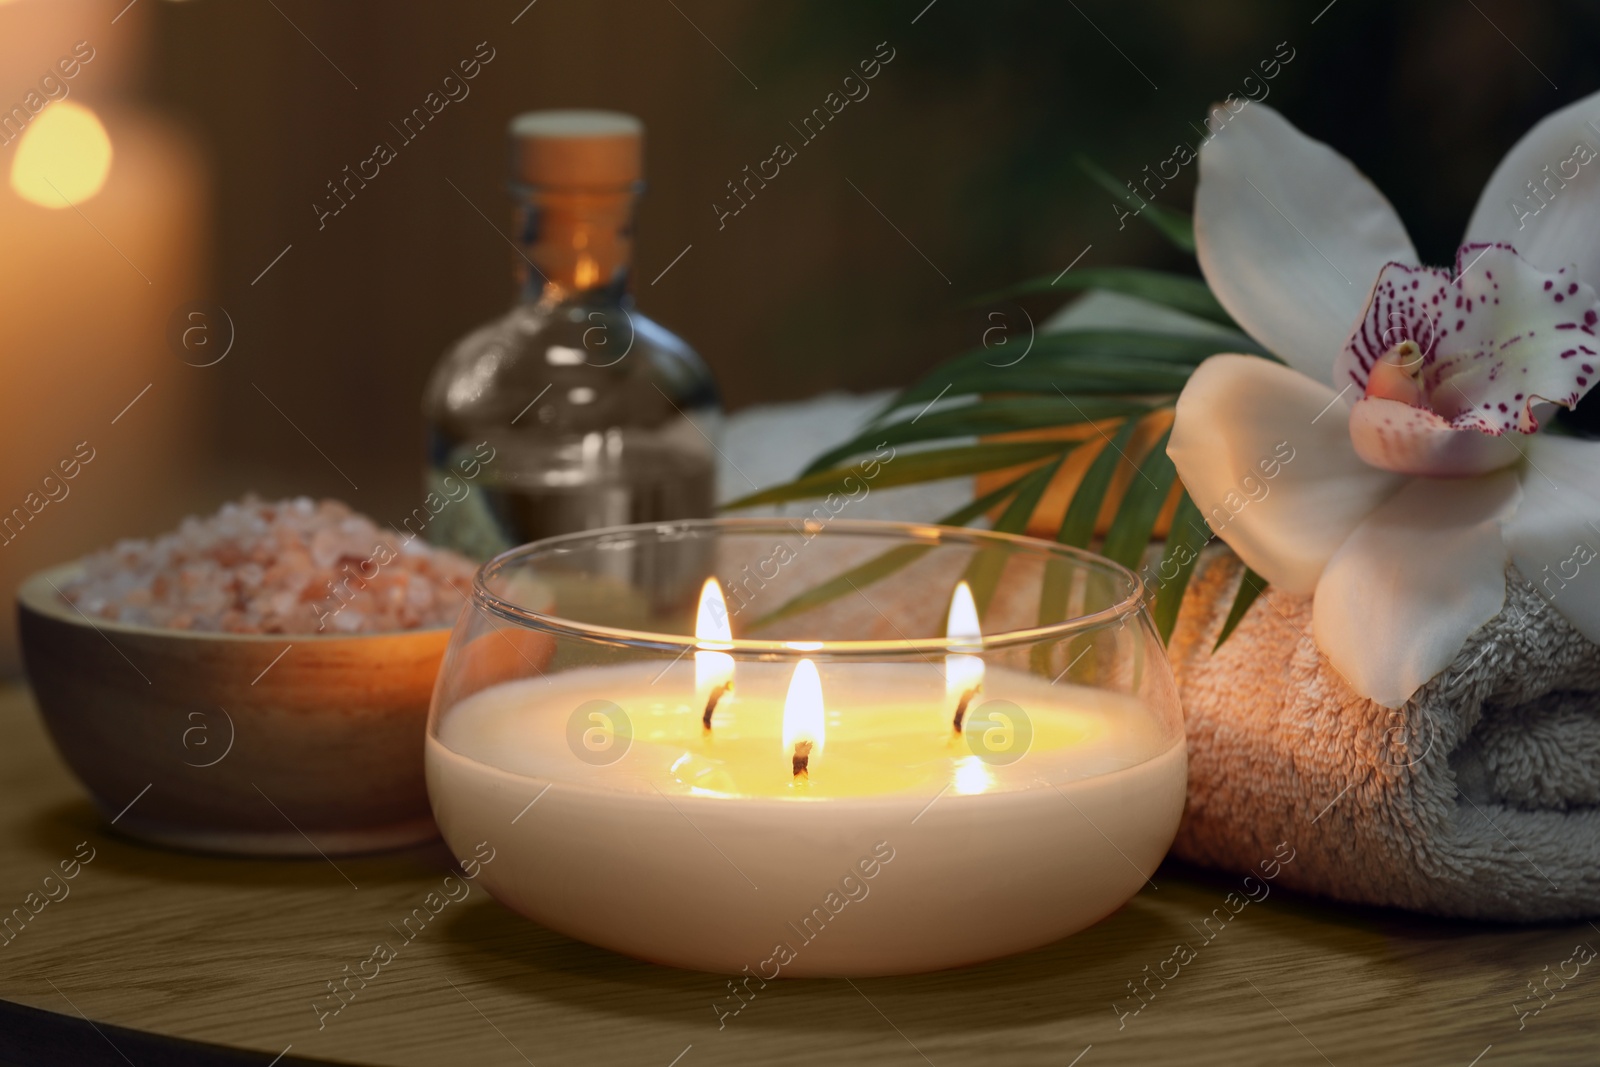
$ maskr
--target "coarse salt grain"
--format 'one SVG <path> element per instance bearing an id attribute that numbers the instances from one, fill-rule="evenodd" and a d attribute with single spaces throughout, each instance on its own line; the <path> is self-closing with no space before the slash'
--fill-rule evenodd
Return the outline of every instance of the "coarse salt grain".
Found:
<path id="1" fill-rule="evenodd" d="M 176 531 L 150 540 L 124 540 L 85 559 L 83 576 L 65 586 L 63 594 L 88 616 L 134 625 L 231 633 L 376 633 L 452 625 L 470 593 L 475 564 L 456 553 L 426 545 L 383 528 L 338 501 L 298 498 L 270 503 L 248 497 L 205 518 L 186 517 Z"/>

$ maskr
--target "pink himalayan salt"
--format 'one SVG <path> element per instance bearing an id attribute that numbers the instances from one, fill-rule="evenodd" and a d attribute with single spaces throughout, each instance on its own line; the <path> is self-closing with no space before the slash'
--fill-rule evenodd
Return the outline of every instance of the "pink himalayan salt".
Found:
<path id="1" fill-rule="evenodd" d="M 140 626 L 232 633 L 376 633 L 452 625 L 469 595 L 476 565 L 464 557 L 382 528 L 338 501 L 304 498 L 269 503 L 250 496 L 206 518 L 186 517 L 176 531 L 150 540 L 124 540 L 85 559 L 83 576 L 63 589 L 65 596 L 89 616 Z"/>

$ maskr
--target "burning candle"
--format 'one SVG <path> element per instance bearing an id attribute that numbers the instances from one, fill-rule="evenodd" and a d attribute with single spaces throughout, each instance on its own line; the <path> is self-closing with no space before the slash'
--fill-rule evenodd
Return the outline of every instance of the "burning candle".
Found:
<path id="1" fill-rule="evenodd" d="M 702 588 L 697 615 L 695 635 L 702 640 L 695 654 L 696 702 L 703 707 L 702 724 L 705 730 L 711 730 L 714 711 L 723 696 L 732 690 L 734 678 L 734 661 L 725 651 L 732 637 L 726 604 L 720 585 L 715 578 L 708 578 Z"/>
<path id="2" fill-rule="evenodd" d="M 430 794 L 444 839 L 462 856 L 488 841 L 500 858 L 482 874 L 488 889 L 511 908 L 573 937 L 649 960 L 706 970 L 774 976 L 903 974 L 973 962 L 1045 944 L 1102 918 L 1142 887 L 1172 841 L 1184 800 L 1186 750 L 1176 709 L 1158 714 L 1137 694 L 1030 674 L 1028 646 L 1005 634 L 984 636 L 970 589 L 954 587 L 942 637 L 933 641 L 753 640 L 735 637 L 715 579 L 701 586 L 694 637 L 632 634 L 539 615 L 557 643 L 551 671 L 479 688 L 441 679 L 425 752 Z M 1146 627 L 1122 623 L 1091 672 L 1125 685 L 1132 676 L 1112 650 L 1145 640 Z M 1140 650 L 1137 677 L 1170 688 L 1157 643 Z M 609 722 L 614 745 L 577 745 L 574 722 L 587 731 Z M 606 655 L 628 639 L 650 646 L 648 659 Z M 470 612 L 457 639 L 479 638 L 483 612 Z"/>
<path id="3" fill-rule="evenodd" d="M 945 655 L 946 704 L 953 709 L 951 720 L 955 733 L 961 733 L 966 712 L 982 687 L 984 668 L 982 659 L 969 653 L 978 649 L 981 635 L 976 607 L 968 583 L 964 580 L 958 582 L 948 610 L 946 632 L 951 641 L 951 647 L 968 650 Z"/>
<path id="4" fill-rule="evenodd" d="M 782 721 L 783 727 L 782 746 L 784 751 L 791 753 L 793 775 L 797 778 L 808 777 L 811 757 L 820 755 L 826 731 L 823 700 L 820 679 L 815 666 L 810 659 L 802 659 L 794 671 L 784 705 Z"/>

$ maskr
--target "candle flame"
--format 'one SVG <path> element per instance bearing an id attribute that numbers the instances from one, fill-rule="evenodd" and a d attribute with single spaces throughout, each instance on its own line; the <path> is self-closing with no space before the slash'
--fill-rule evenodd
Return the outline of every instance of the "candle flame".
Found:
<path id="1" fill-rule="evenodd" d="M 811 659 L 801 659 L 794 672 L 784 705 L 782 739 L 784 758 L 794 758 L 797 745 L 806 744 L 810 747 L 803 753 L 813 762 L 820 756 L 825 740 L 825 723 L 824 704 L 819 674 Z"/>
<path id="2" fill-rule="evenodd" d="M 719 582 L 714 577 L 705 580 L 699 602 L 695 632 L 699 647 L 695 654 L 696 698 L 698 706 L 707 707 L 715 694 L 732 687 L 734 676 L 734 660 L 724 649 L 731 648 L 732 632 L 726 604 Z"/>
<path id="3" fill-rule="evenodd" d="M 960 720 L 972 698 L 981 687 L 984 679 L 984 663 L 980 657 L 966 653 L 980 649 L 981 635 L 976 606 L 968 583 L 962 579 L 955 588 L 947 618 L 947 635 L 952 653 L 945 656 L 946 695 L 946 711 L 959 731 Z"/>

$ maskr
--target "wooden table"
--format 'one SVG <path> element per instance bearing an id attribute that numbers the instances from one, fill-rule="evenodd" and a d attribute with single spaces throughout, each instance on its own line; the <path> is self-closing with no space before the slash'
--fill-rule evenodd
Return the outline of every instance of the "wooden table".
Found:
<path id="1" fill-rule="evenodd" d="M 1514 1004 L 1585 942 L 1600 948 L 1600 930 L 1589 924 L 1521 928 L 1436 921 L 1405 914 L 1336 907 L 1281 891 L 1244 911 L 1142 1009 L 1120 1021 L 1112 1003 L 1132 1004 L 1128 984 L 1156 968 L 1238 881 L 1232 876 L 1169 865 L 1119 913 L 1084 933 L 1026 955 L 952 972 L 902 978 L 772 983 L 720 1028 L 713 1003 L 728 997 L 724 977 L 647 965 L 569 940 L 512 914 L 477 889 L 445 910 L 321 1029 L 313 1001 L 328 996 L 327 983 L 355 966 L 444 878 L 452 858 L 439 846 L 333 862 L 217 859 L 161 850 L 126 840 L 103 822 L 52 750 L 23 688 L 0 690 L 0 915 L 22 904 L 62 860 L 94 850 L 63 899 L 46 904 L 0 950 L 0 1064 L 179 1064 L 331 1061 L 382 1065 L 623 1064 L 662 1067 L 830 1064 L 1040 1065 L 1441 1064 L 1450 1067 L 1590 1063 L 1600 1060 L 1600 962 L 1590 964 L 1536 1014 L 1519 1020 Z"/>

